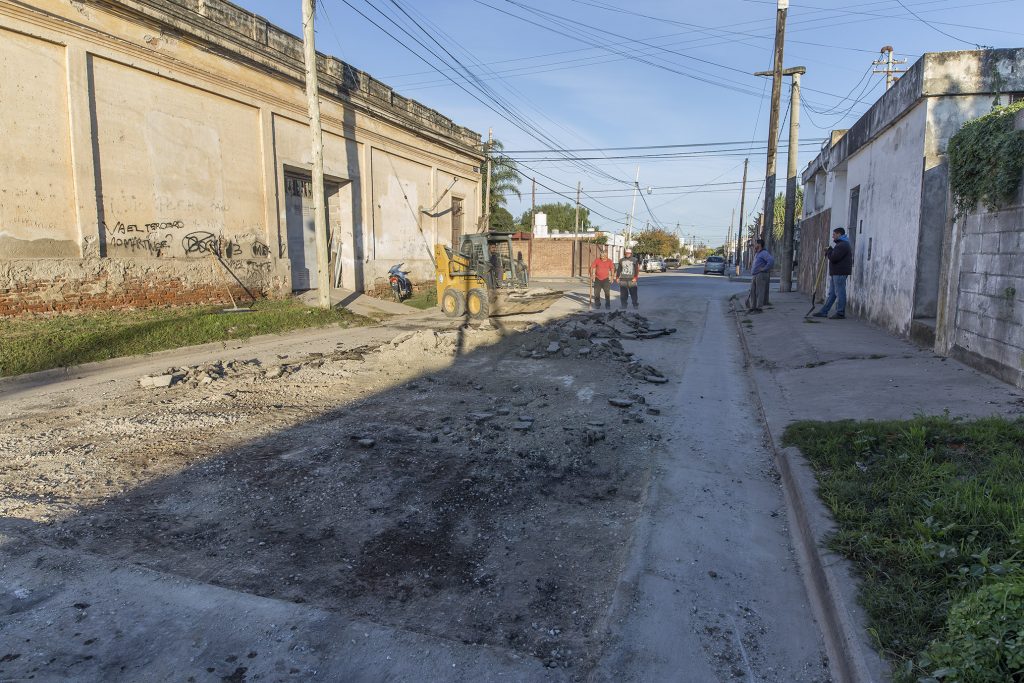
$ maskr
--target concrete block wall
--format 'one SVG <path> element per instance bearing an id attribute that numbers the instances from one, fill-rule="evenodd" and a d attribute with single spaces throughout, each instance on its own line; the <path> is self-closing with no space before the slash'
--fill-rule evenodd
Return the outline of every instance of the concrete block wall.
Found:
<path id="1" fill-rule="evenodd" d="M 950 354 L 1024 389 L 1024 175 L 1016 200 L 994 212 L 982 207 L 960 219 L 955 227 L 959 229 L 959 253 L 954 254 L 955 308 L 948 317 L 953 321 Z M 1018 115 L 1015 124 L 1018 130 L 1024 130 L 1024 113 Z"/>
<path id="2" fill-rule="evenodd" d="M 963 233 L 959 263 L 959 283 L 956 304 L 952 355 L 984 369 L 1024 389 L 1024 271 L 1024 200 L 1016 205 L 993 212 L 982 211 L 965 217 L 961 222 Z"/>

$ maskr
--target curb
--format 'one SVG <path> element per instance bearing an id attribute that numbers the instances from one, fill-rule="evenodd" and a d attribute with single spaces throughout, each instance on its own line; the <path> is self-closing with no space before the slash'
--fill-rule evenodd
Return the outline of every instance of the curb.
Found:
<path id="1" fill-rule="evenodd" d="M 769 425 L 760 391 L 755 379 L 751 377 L 753 399 L 779 473 L 786 505 L 791 537 L 813 612 L 818 622 L 828 658 L 830 672 L 835 683 L 866 683 L 878 681 L 867 661 L 879 658 L 875 652 L 867 653 L 860 632 L 863 625 L 851 623 L 848 610 L 840 592 L 833 589 L 838 580 L 830 566 L 826 561 L 813 533 L 805 491 L 799 484 L 795 475 L 790 451 L 779 447 Z M 746 365 L 752 367 L 752 357 L 736 306 L 734 296 L 732 309 Z"/>

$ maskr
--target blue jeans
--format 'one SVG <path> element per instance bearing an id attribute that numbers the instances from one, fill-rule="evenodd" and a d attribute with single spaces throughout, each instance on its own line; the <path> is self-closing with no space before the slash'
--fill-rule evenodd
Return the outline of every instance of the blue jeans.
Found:
<path id="1" fill-rule="evenodd" d="M 834 275 L 830 277 L 830 284 L 828 296 L 823 306 L 819 311 L 823 314 L 827 314 L 834 303 L 838 302 L 836 309 L 836 314 L 845 316 L 846 300 L 846 286 L 849 275 Z"/>

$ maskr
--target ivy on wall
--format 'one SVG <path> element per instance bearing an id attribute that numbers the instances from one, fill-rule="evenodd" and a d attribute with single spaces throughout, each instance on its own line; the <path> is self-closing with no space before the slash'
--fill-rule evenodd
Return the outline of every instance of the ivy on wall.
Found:
<path id="1" fill-rule="evenodd" d="M 1024 111 L 1024 101 L 1007 106 L 996 107 L 989 114 L 965 123 L 950 140 L 948 147 L 950 182 L 957 215 L 962 216 L 976 208 L 981 201 L 992 211 L 1013 201 L 1017 194 L 1024 171 L 1024 130 L 1014 129 L 1014 119 L 1018 112 Z"/>

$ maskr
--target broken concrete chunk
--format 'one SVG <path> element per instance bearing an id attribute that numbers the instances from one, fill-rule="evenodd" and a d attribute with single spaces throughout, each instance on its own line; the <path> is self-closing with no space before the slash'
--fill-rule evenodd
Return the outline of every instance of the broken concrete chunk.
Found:
<path id="1" fill-rule="evenodd" d="M 163 388 L 170 387 L 175 381 L 178 376 L 179 375 L 171 374 L 162 375 L 151 377 L 151 386 L 154 388 Z"/>
<path id="2" fill-rule="evenodd" d="M 512 430 L 522 431 L 526 431 L 530 430 L 533 424 L 532 422 L 518 422 L 512 425 Z"/>
<path id="3" fill-rule="evenodd" d="M 557 353 L 561 347 L 558 341 L 552 341 L 547 348 L 547 353 Z"/>
<path id="4" fill-rule="evenodd" d="M 620 397 L 614 397 L 609 399 L 609 404 L 615 407 L 623 408 L 627 408 L 633 405 L 635 401 L 628 399 Z"/>
<path id="5" fill-rule="evenodd" d="M 365 437 L 357 440 L 357 444 L 364 448 L 370 448 L 374 446 L 376 442 L 374 438 Z"/>
<path id="6" fill-rule="evenodd" d="M 275 379 L 281 377 L 284 372 L 284 367 L 279 365 L 271 368 L 266 371 L 265 377 L 268 379 Z"/>

